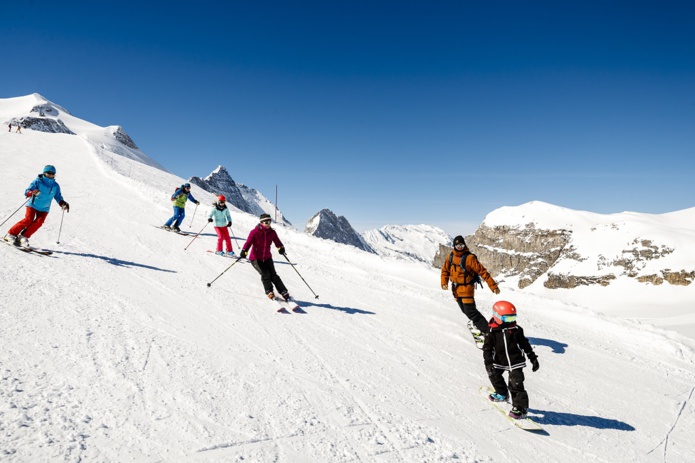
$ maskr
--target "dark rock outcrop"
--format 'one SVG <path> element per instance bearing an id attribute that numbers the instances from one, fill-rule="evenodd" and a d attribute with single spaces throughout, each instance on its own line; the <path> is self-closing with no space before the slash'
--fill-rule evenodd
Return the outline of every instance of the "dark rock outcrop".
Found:
<path id="1" fill-rule="evenodd" d="M 352 227 L 346 218 L 342 216 L 338 217 L 333 212 L 328 209 L 323 209 L 316 214 L 308 221 L 305 229 L 305 233 L 321 238 L 356 247 L 360 249 L 371 253 L 375 252 Z"/>

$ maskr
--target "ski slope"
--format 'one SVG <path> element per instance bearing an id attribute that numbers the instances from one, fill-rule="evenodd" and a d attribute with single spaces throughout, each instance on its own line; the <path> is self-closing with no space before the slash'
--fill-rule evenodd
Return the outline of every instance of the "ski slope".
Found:
<path id="1" fill-rule="evenodd" d="M 0 459 L 4 462 L 77 461 L 194 462 L 684 462 L 692 460 L 695 426 L 693 340 L 648 325 L 602 315 L 581 307 L 506 288 L 495 298 L 487 289 L 478 292 L 478 306 L 487 315 L 497 297 L 512 301 L 520 310 L 520 322 L 539 356 L 540 371 L 526 371 L 532 418 L 544 426 L 545 434 L 531 434 L 515 428 L 477 393 L 488 382 L 481 358 L 465 327 L 466 321 L 448 292 L 440 289 L 438 271 L 423 264 L 389 260 L 279 226 L 278 231 L 289 257 L 320 298 L 316 300 L 300 278 L 277 253 L 276 269 L 308 314 L 279 315 L 264 297 L 259 277 L 248 263 L 239 263 L 208 288 L 209 283 L 233 261 L 207 253 L 217 240 L 205 219 L 214 196 L 194 188 L 193 194 L 201 202 L 190 227 L 194 206 L 189 204 L 184 228 L 203 233 L 185 250 L 191 239 L 155 229 L 171 215 L 169 195 L 185 179 L 98 148 L 80 136 L 25 131 L 22 135 L 0 131 L 2 221 L 23 203 L 22 192 L 45 164 L 52 163 L 71 212 L 65 215 L 58 245 L 61 210 L 54 205 L 44 227 L 31 239 L 32 245 L 55 250 L 53 257 L 28 254 L 0 245 Z M 235 251 L 258 219 L 232 211 Z M 19 218 L 19 213 L 2 227 L 2 234 Z"/>

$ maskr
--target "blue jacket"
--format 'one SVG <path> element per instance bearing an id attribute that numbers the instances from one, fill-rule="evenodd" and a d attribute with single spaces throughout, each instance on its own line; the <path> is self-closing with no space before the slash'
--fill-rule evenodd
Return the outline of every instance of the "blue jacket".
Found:
<path id="1" fill-rule="evenodd" d="M 32 198 L 27 205 L 28 206 L 38 211 L 47 212 L 50 210 L 51 202 L 52 198 L 58 203 L 64 200 L 62 196 L 59 184 L 53 179 L 44 176 L 41 173 L 29 186 L 25 191 L 26 196 L 31 190 L 39 190 L 40 194 Z"/>
<path id="2" fill-rule="evenodd" d="M 217 208 L 216 204 L 213 204 L 213 207 L 211 211 L 208 216 L 208 218 L 213 218 L 214 222 L 213 223 L 215 227 L 223 227 L 227 226 L 227 224 L 232 222 L 231 217 L 229 210 L 226 206 L 221 210 Z"/>

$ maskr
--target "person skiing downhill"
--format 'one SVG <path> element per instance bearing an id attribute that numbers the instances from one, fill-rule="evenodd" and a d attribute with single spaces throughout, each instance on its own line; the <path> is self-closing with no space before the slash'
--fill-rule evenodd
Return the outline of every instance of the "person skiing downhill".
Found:
<path id="1" fill-rule="evenodd" d="M 229 210 L 226 205 L 226 199 L 224 195 L 219 195 L 216 202 L 213 203 L 213 207 L 208 216 L 208 222 L 214 222 L 214 227 L 218 237 L 217 245 L 215 254 L 220 255 L 224 255 L 223 248 L 223 243 L 225 244 L 227 252 L 226 255 L 230 257 L 234 256 L 229 230 L 233 224 Z"/>
<path id="2" fill-rule="evenodd" d="M 50 210 L 51 200 L 55 200 L 64 211 L 69 212 L 69 205 L 63 198 L 59 184 L 55 180 L 56 168 L 51 165 L 46 165 L 42 172 L 29 186 L 25 191 L 25 196 L 31 198 L 31 202 L 26 208 L 25 217 L 10 228 L 4 238 L 6 242 L 24 247 L 29 248 L 29 239 L 43 224 Z"/>
<path id="3" fill-rule="evenodd" d="M 162 228 L 169 229 L 179 232 L 180 228 L 179 227 L 185 216 L 185 209 L 186 201 L 189 199 L 197 205 L 201 204 L 190 194 L 191 186 L 189 182 L 180 186 L 170 198 L 173 203 L 174 215 L 166 222 Z"/>
<path id="4" fill-rule="evenodd" d="M 441 288 L 447 291 L 449 279 L 452 283 L 452 293 L 460 309 L 473 323 L 480 333 L 488 333 L 489 327 L 485 318 L 477 309 L 474 297 L 476 282 L 479 282 L 478 275 L 483 279 L 494 294 L 500 294 L 499 287 L 484 266 L 480 263 L 475 255 L 470 252 L 463 237 L 459 235 L 454 238 L 453 245 L 454 249 L 444 263 L 441 269 Z"/>
<path id="5" fill-rule="evenodd" d="M 538 358 L 524 334 L 523 329 L 516 323 L 517 309 L 512 303 L 505 301 L 498 301 L 493 306 L 493 317 L 489 320 L 490 333 L 486 336 L 483 348 L 483 355 L 485 367 L 491 383 L 495 390 L 488 398 L 494 402 L 506 401 L 509 393 L 511 394 L 513 408 L 508 415 L 516 420 L 526 418 L 529 405 L 529 399 L 523 383 L 525 378 L 522 369 L 526 366 L 524 352 L 532 365 L 532 371 L 536 372 L 539 368 Z M 506 383 L 502 375 L 505 371 L 509 372 L 509 384 Z"/>
<path id="6" fill-rule="evenodd" d="M 273 285 L 285 300 L 289 300 L 290 296 L 288 291 L 281 279 L 275 270 L 270 247 L 273 242 L 281 255 L 285 255 L 285 249 L 275 230 L 271 228 L 271 219 L 270 215 L 265 213 L 260 215 L 260 223 L 252 229 L 240 253 L 240 258 L 245 258 L 252 247 L 249 259 L 254 267 L 261 276 L 261 280 L 266 294 L 270 299 L 274 299 Z"/>

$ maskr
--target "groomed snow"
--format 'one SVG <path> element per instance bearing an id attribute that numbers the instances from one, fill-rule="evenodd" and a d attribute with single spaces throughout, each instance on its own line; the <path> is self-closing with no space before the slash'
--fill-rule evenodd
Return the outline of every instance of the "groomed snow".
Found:
<path id="1" fill-rule="evenodd" d="M 6 462 L 66 461 L 267 462 L 589 462 L 686 462 L 692 459 L 695 428 L 693 341 L 639 322 L 615 318 L 581 307 L 504 287 L 497 298 L 486 289 L 478 293 L 478 305 L 487 314 L 498 297 L 514 302 L 520 310 L 520 321 L 540 358 L 541 370 L 526 373 L 532 417 L 544 426 L 546 434 L 533 435 L 516 428 L 477 395 L 479 387 L 488 384 L 481 358 L 465 328 L 465 321 L 448 292 L 440 289 L 438 271 L 417 263 L 389 260 L 282 227 L 278 231 L 290 258 L 320 298 L 316 299 L 283 258 L 275 254 L 277 270 L 308 314 L 280 315 L 264 297 L 258 274 L 246 263 L 238 263 L 209 288 L 205 286 L 233 261 L 209 254 L 216 241 L 204 218 L 214 195 L 193 189 L 201 203 L 189 229 L 203 234 L 185 251 L 190 239 L 155 229 L 171 215 L 169 195 L 185 179 L 97 148 L 81 137 L 24 131 L 22 135 L 0 131 L 2 221 L 22 204 L 24 189 L 45 164 L 52 163 L 72 212 L 65 214 L 59 246 L 60 210 L 54 206 L 44 227 L 31 239 L 32 245 L 55 249 L 54 257 L 31 255 L 0 245 L 0 454 Z M 258 219 L 233 211 L 235 250 Z M 20 217 L 16 214 L 2 229 L 2 233 Z"/>

